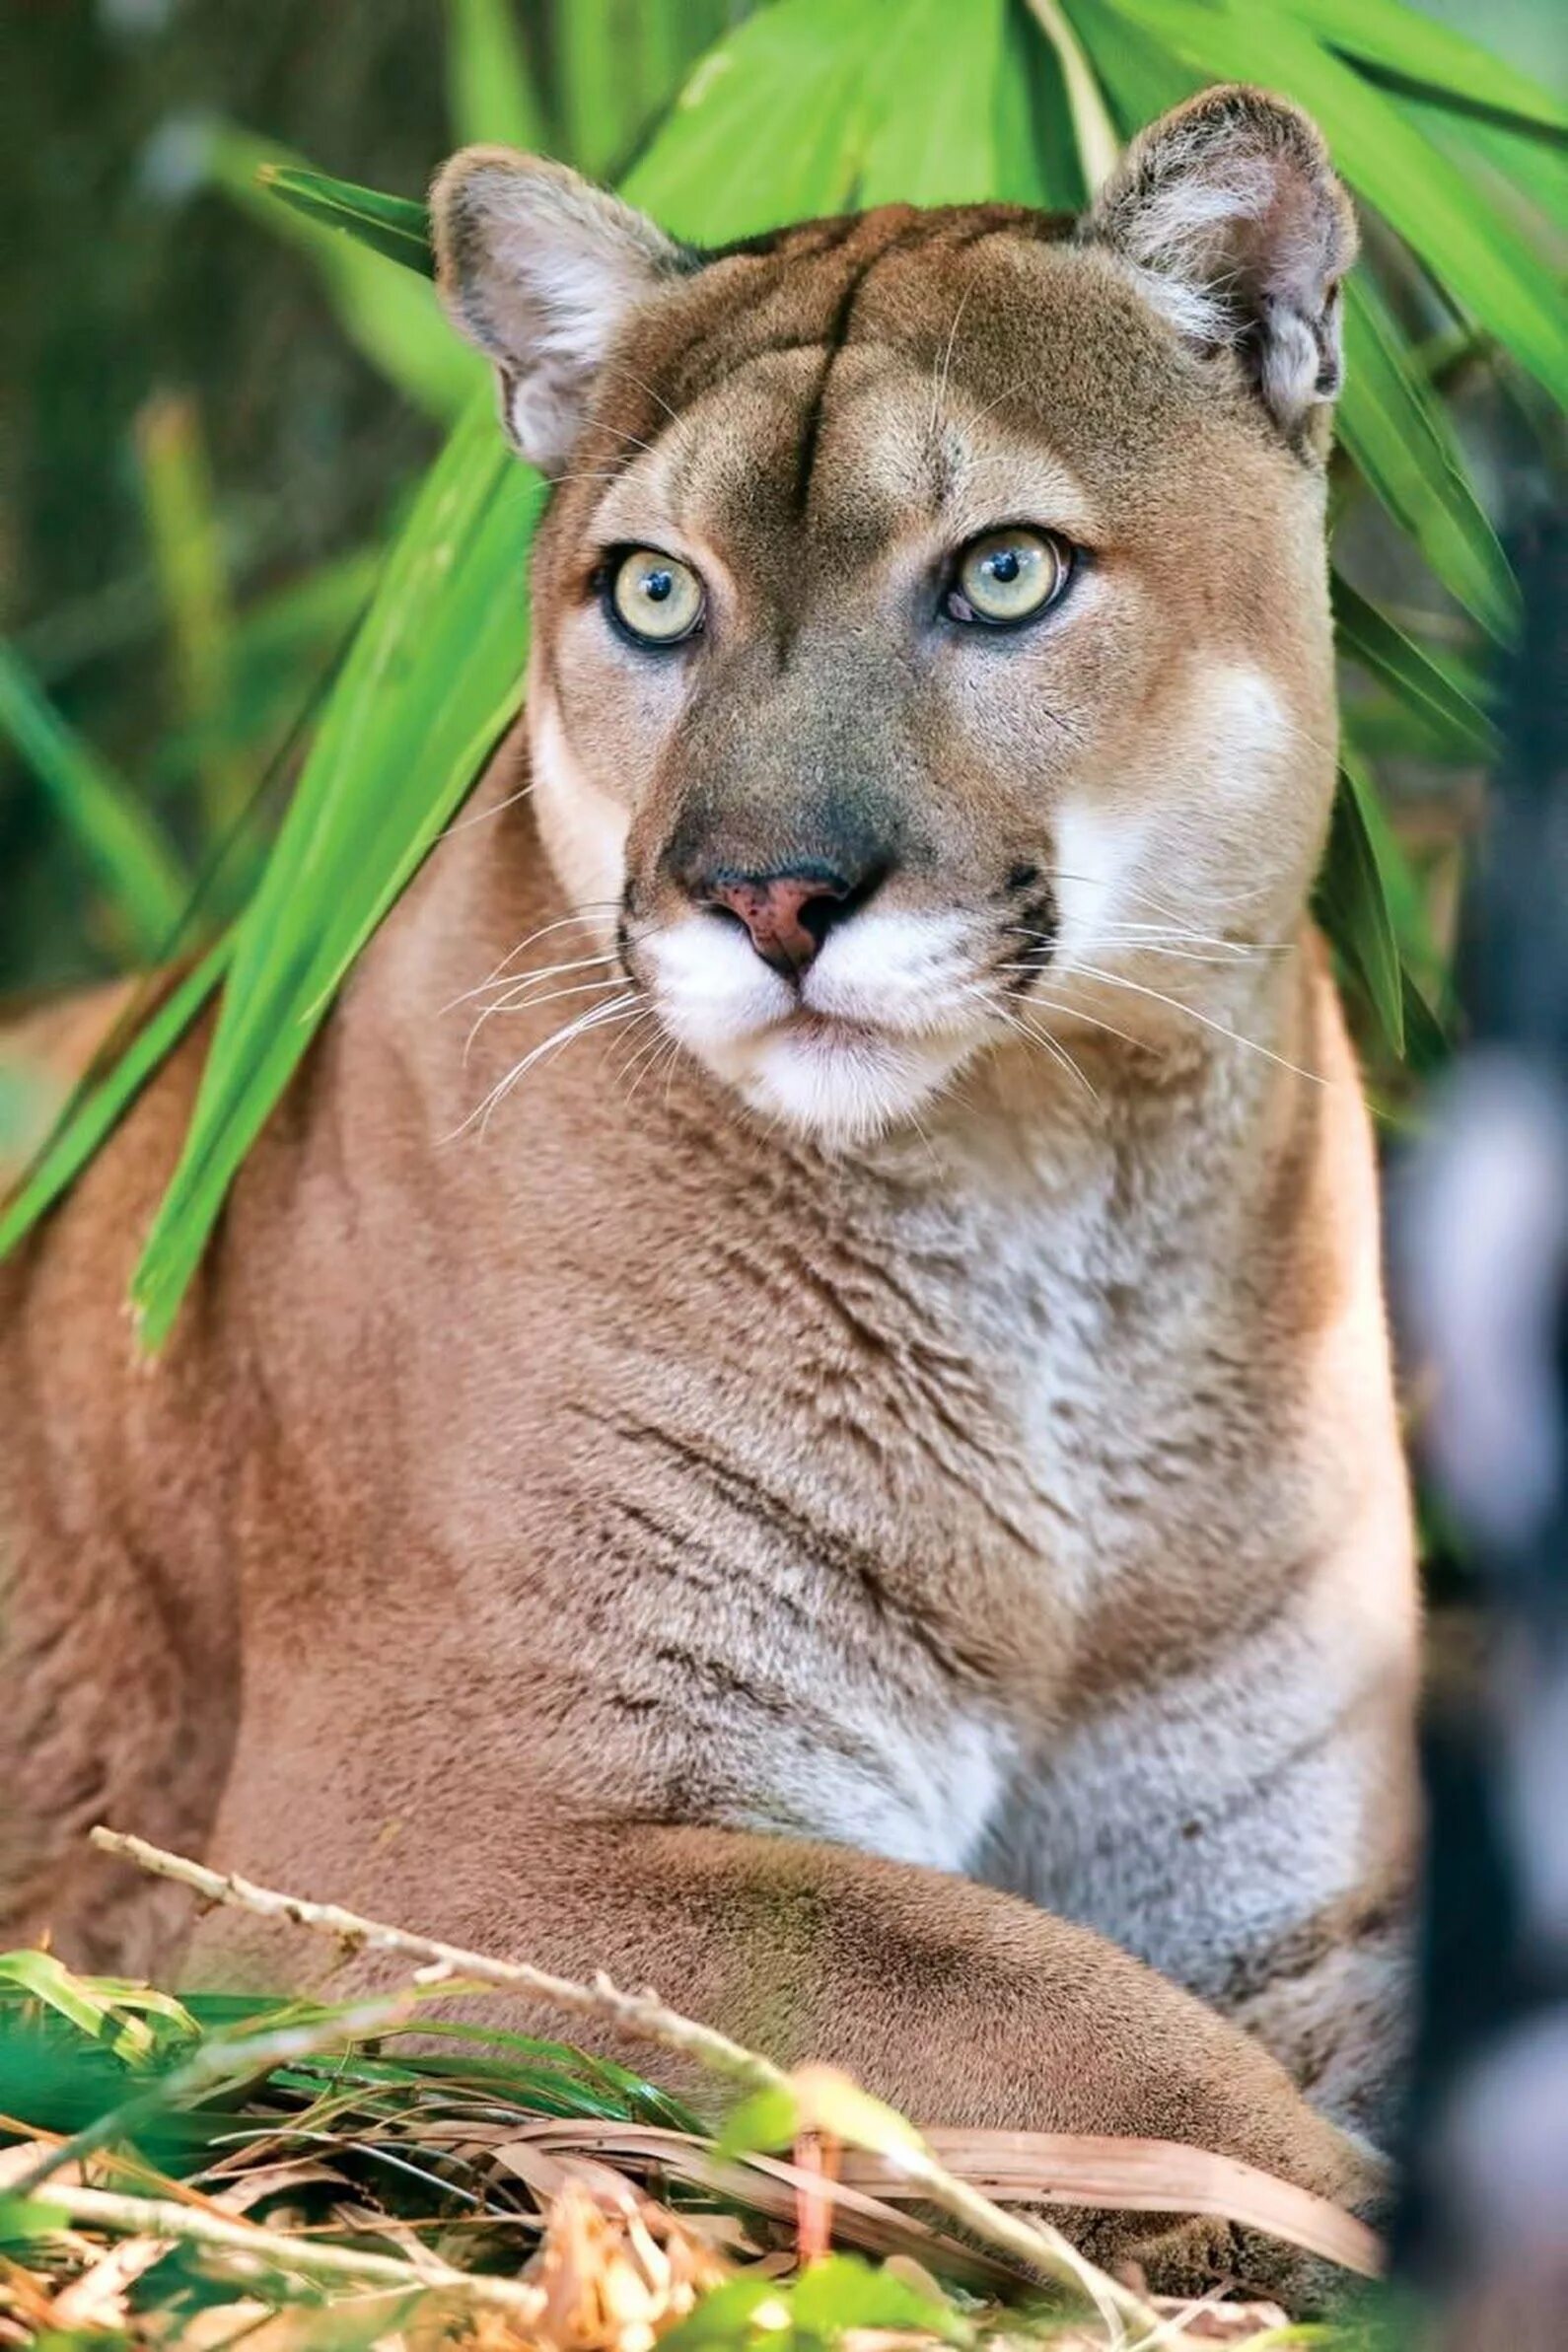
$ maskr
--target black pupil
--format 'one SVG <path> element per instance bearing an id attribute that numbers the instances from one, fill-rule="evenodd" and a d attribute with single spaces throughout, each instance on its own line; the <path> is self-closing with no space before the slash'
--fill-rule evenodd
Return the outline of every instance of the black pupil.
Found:
<path id="1" fill-rule="evenodd" d="M 1000 584 L 1007 585 L 1017 580 L 1022 567 L 1020 554 L 1015 549 L 1006 549 L 995 552 L 989 559 L 988 566 L 994 579 Z"/>
<path id="2" fill-rule="evenodd" d="M 661 603 L 667 600 L 672 593 L 674 585 L 673 576 L 668 569 L 659 569 L 645 573 L 643 585 L 644 594 L 652 602 Z"/>

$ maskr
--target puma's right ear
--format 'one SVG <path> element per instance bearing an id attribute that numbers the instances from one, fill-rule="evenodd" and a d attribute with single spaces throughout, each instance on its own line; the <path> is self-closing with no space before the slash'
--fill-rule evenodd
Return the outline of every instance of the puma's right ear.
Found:
<path id="1" fill-rule="evenodd" d="M 1228 85 L 1208 90 L 1150 126 L 1135 139 L 1079 229 L 1083 242 L 1107 248 L 1133 267 L 1146 294 L 1194 344 L 1233 348 L 1276 422 L 1293 438 L 1338 394 L 1341 372 L 1338 290 L 1358 248 L 1354 216 L 1317 126 L 1296 107 L 1261 90 Z"/>
<path id="2" fill-rule="evenodd" d="M 507 434 L 524 457 L 547 473 L 561 467 L 586 415 L 592 381 L 626 316 L 668 280 L 696 263 L 649 219 L 563 166 L 499 147 L 471 147 L 445 164 L 432 186 L 430 203 L 440 293 L 454 324 L 496 364 Z"/>

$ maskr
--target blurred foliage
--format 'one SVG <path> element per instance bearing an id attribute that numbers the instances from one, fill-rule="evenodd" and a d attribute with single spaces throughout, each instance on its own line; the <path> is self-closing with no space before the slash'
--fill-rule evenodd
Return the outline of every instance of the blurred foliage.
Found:
<path id="1" fill-rule="evenodd" d="M 192 1140 L 138 1289 L 155 1329 L 166 1325 L 228 1182 L 348 963 L 454 803 L 514 701 L 524 628 L 512 599 L 535 504 L 501 456 L 475 360 L 442 326 L 423 270 L 418 191 L 443 152 L 473 135 L 542 146 L 613 178 L 679 233 L 711 242 L 843 203 L 1010 196 L 1054 207 L 1079 205 L 1133 128 L 1207 79 L 1245 77 L 1287 90 L 1319 114 L 1361 203 L 1368 248 L 1348 300 L 1349 378 L 1334 483 L 1337 619 L 1346 660 L 1347 764 L 1319 903 L 1385 1069 L 1439 1049 L 1447 908 L 1491 744 L 1486 667 L 1518 604 L 1492 518 L 1539 491 L 1568 378 L 1559 278 L 1568 227 L 1562 109 L 1550 93 L 1557 13 L 1522 0 L 1479 15 L 1450 0 L 344 0 L 327 12 L 295 0 L 102 0 L 7 12 L 0 83 L 28 111 L 7 147 L 9 377 L 0 390 L 0 461 L 7 486 L 0 588 L 0 986 L 47 985 L 198 946 L 245 910 L 211 968 L 231 976 Z M 79 1164 L 133 1083 L 121 1069 L 0 1226 L 2 1247 Z M 138 1053 L 143 1066 L 200 997 L 186 987 Z M 408 488 L 441 429 L 456 427 L 435 476 L 411 505 Z M 303 780 L 265 876 L 261 852 L 303 755 Z M 293 886 L 305 857 L 333 880 L 312 906 Z M 413 652 L 395 686 L 381 687 L 377 648 Z M 373 588 L 368 633 L 347 650 Z"/>

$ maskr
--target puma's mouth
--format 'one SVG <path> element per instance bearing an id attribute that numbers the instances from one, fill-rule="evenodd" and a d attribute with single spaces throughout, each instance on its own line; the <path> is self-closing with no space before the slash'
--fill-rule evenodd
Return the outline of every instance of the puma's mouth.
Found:
<path id="1" fill-rule="evenodd" d="M 835 1146 L 862 1140 L 909 1117 L 980 1041 L 982 1030 L 973 996 L 972 925 L 956 916 L 871 913 L 868 909 L 837 930 L 805 974 L 789 977 L 766 964 L 735 928 L 703 914 L 649 934 L 640 951 L 656 1005 L 670 1033 L 757 1111 Z"/>
<path id="2" fill-rule="evenodd" d="M 876 1023 L 819 1011 L 803 1004 L 777 1025 L 777 1033 L 805 1045 L 825 1050 L 868 1043 L 887 1036 L 889 1033 Z"/>

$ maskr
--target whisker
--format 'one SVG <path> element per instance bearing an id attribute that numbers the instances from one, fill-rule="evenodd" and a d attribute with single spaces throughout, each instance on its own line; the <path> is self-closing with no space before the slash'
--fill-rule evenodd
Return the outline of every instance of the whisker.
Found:
<path id="1" fill-rule="evenodd" d="M 446 1141 L 456 1141 L 478 1120 L 481 1140 L 494 1112 L 541 1058 L 555 1054 L 589 1030 L 630 1019 L 642 1009 L 634 1002 L 639 992 L 628 987 L 623 998 L 594 1006 L 533 1048 L 506 1074 Z"/>
<path id="2" fill-rule="evenodd" d="M 1098 948 L 1123 948 L 1153 957 L 1177 960 L 1218 968 L 1236 970 L 1250 962 L 1278 958 L 1289 951 L 1275 948 L 1232 948 L 1226 943 L 1220 943 L 1222 952 L 1214 953 L 1201 949 L 1192 949 L 1140 937 L 1120 938 L 1113 931 L 1096 932 L 1093 944 Z M 1051 945 L 1053 934 L 1022 935 L 1038 937 L 1042 944 Z M 1026 962 L 1008 967 L 1014 969 L 1035 968 L 1032 963 Z"/>
<path id="3" fill-rule="evenodd" d="M 1253 1039 L 1249 1038 L 1201 1013 L 1191 1006 L 1163 992 L 1088 964 L 1078 963 L 1063 969 L 1059 976 L 1067 979 L 1078 973 L 1150 999 L 1187 1016 L 1202 1027 L 1252 1052 L 1294 1075 L 1326 1088 L 1334 1083 L 1325 1077 L 1294 1063 Z"/>
<path id="4" fill-rule="evenodd" d="M 629 1024 L 624 1037 L 615 1042 L 623 1048 L 616 1059 L 613 1046 L 611 1052 L 617 1079 L 623 1082 L 666 1040 L 668 1033 L 658 1026 L 654 1008 L 646 1007 L 639 1023 Z M 639 1030 L 644 1023 L 653 1025 L 652 1033 L 639 1037 Z"/>
<path id="5" fill-rule="evenodd" d="M 1121 879 L 1082 874 L 1058 867 L 1053 870 L 1057 879 L 1104 890 L 1126 889 L 1133 897 L 1152 906 L 1169 917 L 1174 910 L 1169 900 L 1163 899 L 1154 891 L 1131 885 Z M 1270 886 L 1261 885 L 1232 893 L 1211 894 L 1209 902 L 1217 906 L 1241 905 L 1266 895 Z"/>
<path id="6" fill-rule="evenodd" d="M 1029 1025 L 993 999 L 992 1009 L 1007 1027 L 1029 1042 L 1039 1045 L 1084 1088 L 1098 1105 L 1102 1099 L 1084 1071 L 1064 1045 L 1047 1032 Z"/>
<path id="7" fill-rule="evenodd" d="M 1006 400 L 1013 397 L 1020 392 L 1030 389 L 1030 380 L 1020 379 L 986 402 L 976 415 L 974 422 L 981 422 Z"/>
<path id="8" fill-rule="evenodd" d="M 928 438 L 935 440 L 942 406 L 946 398 L 958 331 L 965 309 L 978 281 L 978 269 L 973 269 L 961 297 L 951 325 L 940 371 L 934 383 L 931 408 L 927 430 Z"/>
<path id="9" fill-rule="evenodd" d="M 1153 1052 L 1158 1050 L 1128 1032 L 1058 999 L 1041 996 L 1035 989 L 1032 988 L 1024 993 L 1023 1002 L 1037 1006 L 1043 1011 L 1056 1013 L 1108 1034 L 1137 1049 Z"/>
<path id="10" fill-rule="evenodd" d="M 618 962 L 617 954 L 611 950 L 542 967 L 521 974 L 504 974 L 492 981 L 488 981 L 457 1000 L 454 1004 L 467 1002 L 493 988 L 503 991 L 507 1000 L 533 986 L 575 970 L 587 969 L 597 965 L 612 964 Z"/>
<path id="11" fill-rule="evenodd" d="M 630 1086 L 625 1099 L 628 1107 L 646 1080 L 664 1070 L 667 1078 L 667 1105 L 669 1092 L 681 1052 L 679 1041 L 660 1030 L 650 1045 L 644 1044 L 633 1059 L 640 1064 L 636 1078 Z M 668 1049 L 662 1061 L 660 1047 Z"/>
<path id="12" fill-rule="evenodd" d="M 615 910 L 618 901 L 583 901 L 581 908 L 537 928 L 512 949 L 478 986 L 454 998 L 442 1011 L 448 1011 L 479 994 L 501 976 L 516 960 L 540 939 L 571 924 L 588 925 L 596 914 Z"/>
<path id="13" fill-rule="evenodd" d="M 616 440 L 623 447 L 633 447 L 646 454 L 654 454 L 655 445 L 630 432 L 609 426 L 606 420 L 597 420 L 601 429 L 613 432 Z"/>
<path id="14" fill-rule="evenodd" d="M 593 992 L 602 992 L 607 988 L 625 986 L 620 974 L 610 976 L 550 991 L 524 1004 L 501 1003 L 483 1009 L 473 1022 L 463 1047 L 462 1059 L 466 1067 L 473 1044 L 484 1025 L 496 1015 L 512 1011 L 534 1011 L 551 1003 Z"/>
<path id="15" fill-rule="evenodd" d="M 601 371 L 606 370 L 621 376 L 652 398 L 672 421 L 678 424 L 680 420 L 678 412 L 652 385 L 619 362 L 600 362 Z"/>
<path id="16" fill-rule="evenodd" d="M 475 824 L 498 816 L 530 796 L 535 788 L 535 779 L 531 776 L 529 782 L 491 807 L 475 811 L 465 812 L 450 823 L 437 837 L 436 846 Z"/>

